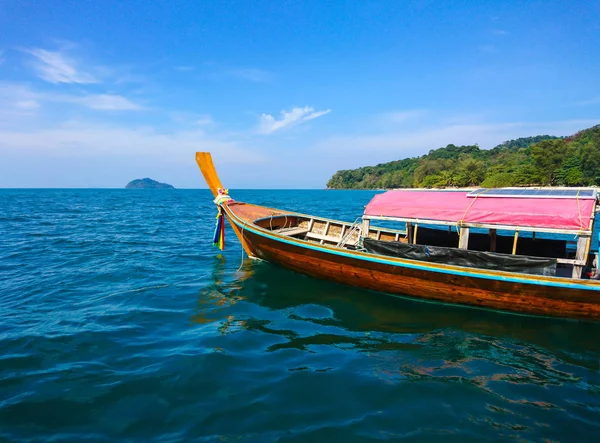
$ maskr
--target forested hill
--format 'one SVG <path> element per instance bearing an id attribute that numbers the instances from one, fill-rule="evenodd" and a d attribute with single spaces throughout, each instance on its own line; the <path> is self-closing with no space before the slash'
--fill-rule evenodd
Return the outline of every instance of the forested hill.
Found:
<path id="1" fill-rule="evenodd" d="M 495 187 L 512 186 L 577 186 L 600 185 L 600 124 L 567 137 L 537 136 L 507 141 L 489 150 L 480 149 L 477 145 L 467 146 L 448 145 L 444 148 L 432 150 L 426 155 L 350 170 L 337 171 L 327 183 L 327 189 L 361 189 L 470 186 Z"/>

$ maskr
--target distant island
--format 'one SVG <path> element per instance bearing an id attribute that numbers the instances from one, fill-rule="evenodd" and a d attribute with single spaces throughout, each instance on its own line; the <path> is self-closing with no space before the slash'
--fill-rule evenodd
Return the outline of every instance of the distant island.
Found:
<path id="1" fill-rule="evenodd" d="M 131 189 L 176 189 L 171 185 L 167 184 L 156 181 L 149 178 L 144 178 L 142 179 L 137 179 L 130 182 L 126 185 L 126 188 Z"/>
<path id="2" fill-rule="evenodd" d="M 544 135 L 507 141 L 489 150 L 482 150 L 477 145 L 457 146 L 450 144 L 445 147 L 429 151 L 426 155 L 350 170 L 341 170 L 335 173 L 326 185 L 328 189 L 436 188 L 477 186 L 486 187 L 529 186 L 600 186 L 600 124 L 567 137 L 556 137 Z"/>

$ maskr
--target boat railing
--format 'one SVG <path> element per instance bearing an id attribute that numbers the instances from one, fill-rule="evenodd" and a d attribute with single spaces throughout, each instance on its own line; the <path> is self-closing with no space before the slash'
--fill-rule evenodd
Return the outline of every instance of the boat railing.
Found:
<path id="1" fill-rule="evenodd" d="M 341 248 L 345 247 L 348 242 L 356 232 L 360 238 L 362 227 L 362 217 L 358 217 L 347 231 L 344 236 L 342 236 L 340 240 L 336 246 Z"/>

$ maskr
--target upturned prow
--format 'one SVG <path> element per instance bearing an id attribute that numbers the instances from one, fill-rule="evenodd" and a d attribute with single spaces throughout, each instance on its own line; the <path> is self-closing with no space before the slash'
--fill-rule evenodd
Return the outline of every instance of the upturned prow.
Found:
<path id="1" fill-rule="evenodd" d="M 209 152 L 196 152 L 196 161 L 203 175 L 208 186 L 213 194 L 215 198 L 218 194 L 218 189 L 223 188 L 213 163 L 211 155 Z"/>

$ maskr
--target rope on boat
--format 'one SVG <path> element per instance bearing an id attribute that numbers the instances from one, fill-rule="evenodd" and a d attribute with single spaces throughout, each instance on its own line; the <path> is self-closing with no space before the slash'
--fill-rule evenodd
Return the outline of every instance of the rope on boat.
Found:
<path id="1" fill-rule="evenodd" d="M 457 223 L 457 232 L 460 237 L 460 231 L 462 227 L 462 224 L 468 212 L 474 204 L 476 201 L 479 195 L 488 192 L 489 188 L 483 191 L 483 192 L 475 194 L 475 196 L 470 204 L 465 211 L 462 217 Z"/>
<path id="2" fill-rule="evenodd" d="M 282 214 L 275 212 L 271 212 L 270 221 L 270 230 L 273 231 L 273 226 L 272 221 L 273 223 L 273 217 L 276 215 L 280 216 Z M 288 221 L 287 217 L 287 213 L 283 215 L 285 216 L 283 228 L 286 228 L 287 222 Z"/>
<path id="3" fill-rule="evenodd" d="M 239 272 L 241 269 L 243 265 L 244 261 L 244 247 L 243 243 L 244 239 L 243 237 L 244 233 L 245 223 L 242 224 L 241 235 L 241 263 L 239 267 L 236 272 Z"/>

